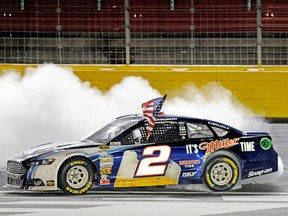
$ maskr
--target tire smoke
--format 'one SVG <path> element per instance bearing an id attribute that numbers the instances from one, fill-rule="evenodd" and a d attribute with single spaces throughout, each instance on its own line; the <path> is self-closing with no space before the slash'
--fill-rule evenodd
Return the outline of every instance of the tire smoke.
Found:
<path id="1" fill-rule="evenodd" d="M 62 67 L 51 64 L 46 64 L 33 69 L 26 69 L 24 75 L 12 70 L 2 72 L 0 79 L 0 129 L 1 133 L 0 140 L 2 150 L 0 154 L 0 167 L 5 167 L 7 159 L 14 154 L 41 143 L 55 141 L 79 139 L 90 132 L 100 128 L 117 117 L 123 115 L 141 113 L 141 103 L 162 95 L 157 90 L 152 88 L 147 80 L 140 77 L 126 77 L 119 83 L 113 86 L 106 93 L 102 92 L 96 87 L 91 87 L 89 82 L 82 82 L 73 72 L 71 68 Z M 216 120 L 242 129 L 251 124 L 251 117 L 255 116 L 252 110 L 244 106 L 234 98 L 231 92 L 223 87 L 216 83 L 211 83 L 200 88 L 190 85 L 176 91 L 172 90 L 168 93 L 168 97 L 162 109 L 166 114 L 176 114 Z M 264 123 L 261 119 L 255 119 L 252 122 Z"/>

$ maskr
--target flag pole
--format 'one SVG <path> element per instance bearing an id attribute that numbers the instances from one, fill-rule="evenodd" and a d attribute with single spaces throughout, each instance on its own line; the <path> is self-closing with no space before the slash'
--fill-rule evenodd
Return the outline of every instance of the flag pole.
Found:
<path id="1" fill-rule="evenodd" d="M 146 140 L 147 142 L 150 137 L 150 134 L 148 134 L 146 138 Z"/>

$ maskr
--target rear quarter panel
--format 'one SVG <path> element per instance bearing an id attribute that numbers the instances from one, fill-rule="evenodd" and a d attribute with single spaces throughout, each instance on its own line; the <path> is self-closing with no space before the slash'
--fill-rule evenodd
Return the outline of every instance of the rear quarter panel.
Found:
<path id="1" fill-rule="evenodd" d="M 229 150 L 235 153 L 240 160 L 241 168 L 241 174 L 242 172 L 241 178 L 244 179 L 251 178 L 267 174 L 278 171 L 278 156 L 277 152 L 273 149 L 273 145 L 272 147 L 266 150 L 261 147 L 260 143 L 262 138 L 266 137 L 271 140 L 271 136 L 244 136 L 239 139 L 239 144 L 232 147 Z"/>

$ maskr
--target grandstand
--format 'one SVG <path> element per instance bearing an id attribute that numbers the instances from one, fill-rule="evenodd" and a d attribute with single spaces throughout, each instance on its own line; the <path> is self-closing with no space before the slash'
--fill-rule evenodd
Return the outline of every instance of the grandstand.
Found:
<path id="1" fill-rule="evenodd" d="M 49 63 L 68 65 L 81 80 L 90 82 L 92 86 L 97 86 L 101 91 L 106 91 L 127 76 L 139 76 L 148 80 L 152 87 L 164 94 L 191 84 L 200 87 L 211 82 L 215 82 L 230 90 L 235 97 L 261 115 L 271 118 L 288 118 L 288 53 L 288 0 L 152 0 L 13 0 L 0 0 L 0 70 L 5 72 L 8 68 L 24 72 L 27 67 L 36 67 L 40 64 Z"/>
<path id="2" fill-rule="evenodd" d="M 0 42 L 0 63 L 19 64 L 40 64 L 46 62 L 50 62 L 58 64 L 119 64 L 188 65 L 287 65 L 288 55 L 288 4 L 287 0 L 188 0 L 66 0 L 1 0 L 0 5 Z"/>

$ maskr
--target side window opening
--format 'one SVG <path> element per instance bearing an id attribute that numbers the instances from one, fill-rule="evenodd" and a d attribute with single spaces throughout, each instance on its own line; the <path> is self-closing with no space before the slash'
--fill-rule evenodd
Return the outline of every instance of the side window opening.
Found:
<path id="1" fill-rule="evenodd" d="M 156 123 L 152 132 L 148 140 L 146 140 L 146 136 L 144 142 L 147 143 L 153 142 L 157 143 L 172 142 L 176 142 L 180 140 L 179 135 L 177 122 L 159 122 L 157 123 Z"/>
<path id="2" fill-rule="evenodd" d="M 121 143 L 123 145 L 143 144 L 144 143 L 159 143 L 172 142 L 176 142 L 180 140 L 178 125 L 176 122 L 158 122 L 160 123 L 156 123 L 151 134 L 147 141 L 147 136 L 146 127 L 144 126 L 139 126 L 141 127 L 135 129 L 124 137 L 122 138 Z"/>
<path id="3" fill-rule="evenodd" d="M 211 126 L 215 133 L 220 137 L 222 137 L 226 135 L 229 131 L 225 129 L 213 126 Z"/>
<path id="4" fill-rule="evenodd" d="M 146 139 L 146 130 L 144 126 L 142 126 L 140 127 L 135 129 L 124 137 L 122 138 L 121 143 L 123 145 L 129 145 L 145 143 L 144 139 Z"/>
<path id="5" fill-rule="evenodd" d="M 134 143 L 136 144 L 138 144 L 143 143 L 141 142 L 143 137 L 141 132 L 139 128 L 138 128 L 132 131 L 132 132 L 134 139 Z"/>
<path id="6" fill-rule="evenodd" d="M 124 137 L 123 137 L 121 141 L 121 145 L 130 145 L 134 144 L 134 140 L 133 133 L 130 133 L 128 134 Z"/>
<path id="7" fill-rule="evenodd" d="M 193 123 L 187 123 L 187 128 L 188 138 L 192 139 L 199 138 L 209 138 L 213 137 L 213 133 L 211 131 L 207 126 L 203 124 Z"/>

